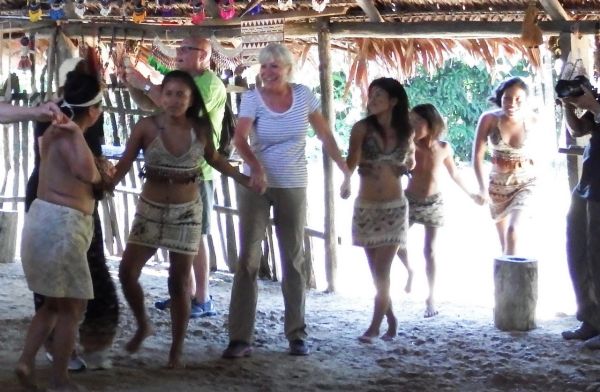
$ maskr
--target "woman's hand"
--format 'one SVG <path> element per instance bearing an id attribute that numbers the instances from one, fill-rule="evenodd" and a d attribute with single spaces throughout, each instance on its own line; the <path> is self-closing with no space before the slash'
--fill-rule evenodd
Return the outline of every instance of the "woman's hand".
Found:
<path id="1" fill-rule="evenodd" d="M 61 113 L 61 116 L 57 117 L 52 121 L 52 125 L 57 129 L 67 131 L 73 133 L 79 133 L 83 134 L 83 130 L 74 122 L 65 115 Z"/>
<path id="2" fill-rule="evenodd" d="M 340 195 L 343 199 L 347 199 L 351 194 L 351 174 L 350 173 L 346 174 L 345 174 L 343 182 L 340 188 Z"/>
<path id="3" fill-rule="evenodd" d="M 266 191 L 267 185 L 266 175 L 262 167 L 260 167 L 251 169 L 250 179 L 249 184 L 249 188 L 258 193 L 262 194 Z"/>
<path id="4" fill-rule="evenodd" d="M 481 194 L 475 193 L 471 193 L 470 196 L 475 203 L 479 205 L 484 205 L 487 201 L 486 197 Z"/>

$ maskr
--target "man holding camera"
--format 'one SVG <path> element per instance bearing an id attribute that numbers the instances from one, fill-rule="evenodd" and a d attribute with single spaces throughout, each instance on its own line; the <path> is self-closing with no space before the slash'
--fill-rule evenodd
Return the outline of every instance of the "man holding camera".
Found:
<path id="1" fill-rule="evenodd" d="M 565 116 L 569 132 L 574 138 L 589 134 L 592 136 L 584 150 L 582 172 L 579 182 L 572 193 L 572 199 L 567 218 L 567 260 L 577 302 L 577 319 L 582 323 L 577 329 L 562 332 L 563 338 L 568 340 L 575 339 L 585 341 L 584 346 L 591 349 L 600 349 L 600 160 L 600 103 L 589 88 L 582 87 L 583 95 L 562 98 Z M 588 111 L 579 118 L 576 114 L 576 109 Z"/>

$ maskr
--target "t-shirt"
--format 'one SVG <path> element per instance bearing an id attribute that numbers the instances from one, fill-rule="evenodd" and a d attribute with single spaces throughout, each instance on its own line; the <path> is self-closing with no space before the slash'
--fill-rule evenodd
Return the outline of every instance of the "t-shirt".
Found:
<path id="1" fill-rule="evenodd" d="M 258 90 L 252 90 L 244 93 L 239 112 L 239 118 L 246 117 L 254 120 L 254 128 L 250 134 L 250 145 L 252 150 L 265 169 L 268 187 L 287 188 L 306 187 L 307 183 L 306 140 L 309 123 L 308 115 L 319 109 L 319 101 L 306 85 L 292 84 L 292 105 L 286 112 L 278 113 L 270 110 L 264 103 Z M 245 164 L 243 170 L 245 174 L 250 174 L 250 168 Z"/>
<path id="2" fill-rule="evenodd" d="M 219 140 L 222 128 L 222 123 L 224 115 L 227 96 L 226 90 L 224 85 L 220 78 L 212 71 L 206 70 L 200 75 L 193 78 L 204 101 L 212 125 L 214 129 L 213 140 L 215 148 L 218 148 Z M 204 180 L 213 180 L 213 168 L 203 159 L 201 165 L 201 170 Z"/>

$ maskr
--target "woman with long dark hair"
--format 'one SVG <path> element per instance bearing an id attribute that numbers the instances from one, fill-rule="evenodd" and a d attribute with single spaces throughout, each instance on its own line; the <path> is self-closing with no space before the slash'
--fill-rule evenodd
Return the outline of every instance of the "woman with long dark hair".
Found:
<path id="1" fill-rule="evenodd" d="M 532 134 L 536 127 L 537 119 L 525 108 L 530 88 L 521 78 L 514 77 L 501 82 L 489 100 L 498 107 L 481 115 L 477 128 L 473 149 L 473 165 L 480 190 L 480 196 L 489 200 L 491 215 L 496 224 L 503 255 L 513 255 L 517 253 L 518 232 L 522 211 L 529 206 L 536 182 L 536 176 L 534 170 Z M 486 148 L 489 144 L 492 166 L 487 185 L 483 177 L 483 165 Z"/>
<path id="2" fill-rule="evenodd" d="M 397 321 L 394 315 L 389 291 L 390 287 L 390 271 L 392 262 L 399 247 L 405 247 L 408 224 L 408 205 L 401 184 L 400 178 L 414 167 L 414 153 L 413 132 L 409 119 L 409 105 L 407 95 L 402 85 L 394 78 L 378 78 L 370 84 L 368 92 L 368 117 L 356 123 L 351 132 L 347 163 L 349 170 L 353 171 L 358 166 L 360 185 L 354 208 L 352 227 L 353 244 L 364 248 L 376 289 L 373 317 L 370 326 L 358 340 L 365 342 L 370 342 L 379 335 L 381 324 L 385 315 L 388 325 L 388 329 L 381 339 L 392 340 L 397 332 Z M 350 182 L 348 177 L 342 185 L 341 194 L 344 199 L 350 197 Z"/>
<path id="3" fill-rule="evenodd" d="M 207 113 L 203 100 L 191 76 L 183 71 L 172 71 L 163 78 L 160 94 L 160 114 L 142 119 L 136 124 L 127 143 L 123 156 L 116 165 L 115 183 L 121 180 L 129 170 L 140 150 L 144 152 L 145 164 L 143 174 L 145 178 L 119 271 L 119 276 L 125 297 L 131 307 L 138 325 L 137 331 L 125 347 L 130 352 L 137 351 L 146 337 L 152 332 L 144 304 L 144 295 L 139 279 L 143 267 L 159 248 L 168 249 L 170 262 L 168 288 L 171 299 L 172 343 L 167 367 L 183 367 L 181 359 L 184 340 L 190 313 L 189 278 L 193 258 L 197 253 L 201 237 L 202 204 L 196 183 L 201 174 L 200 165 L 203 157 L 211 166 L 244 185 L 248 185 L 248 178 L 240 173 L 219 154 L 214 146 L 210 122 L 207 116 L 199 117 L 198 113 Z"/>

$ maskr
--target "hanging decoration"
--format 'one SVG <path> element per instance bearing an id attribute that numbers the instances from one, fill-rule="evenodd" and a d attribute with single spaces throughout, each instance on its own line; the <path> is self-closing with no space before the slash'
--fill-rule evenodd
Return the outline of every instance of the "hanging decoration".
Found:
<path id="1" fill-rule="evenodd" d="M 83 18 L 86 10 L 86 0 L 75 0 L 75 4 L 74 11 L 77 15 L 79 18 Z"/>
<path id="2" fill-rule="evenodd" d="M 100 0 L 100 14 L 103 16 L 109 16 L 111 12 L 112 7 L 111 0 Z"/>
<path id="3" fill-rule="evenodd" d="M 220 17 L 224 20 L 228 20 L 232 19 L 235 15 L 234 0 L 220 0 L 218 7 L 219 9 L 219 13 Z"/>
<path id="4" fill-rule="evenodd" d="M 65 18 L 64 7 L 64 1 L 62 0 L 52 0 L 50 8 L 49 15 L 52 20 L 59 20 Z"/>
<path id="5" fill-rule="evenodd" d="M 314 11 L 321 13 L 319 12 L 323 12 L 329 2 L 329 0 L 312 0 L 312 2 L 311 4 Z"/>
<path id="6" fill-rule="evenodd" d="M 32 22 L 36 22 L 41 20 L 42 16 L 42 11 L 40 2 L 37 0 L 30 0 L 28 4 L 28 10 L 29 20 Z"/>
<path id="7" fill-rule="evenodd" d="M 278 0 L 278 8 L 283 11 L 293 8 L 293 4 L 292 0 Z"/>
<path id="8" fill-rule="evenodd" d="M 31 49 L 30 45 L 31 41 L 28 36 L 23 36 L 20 40 L 21 47 L 20 52 L 20 59 L 18 63 L 17 69 L 23 71 L 27 71 L 31 70 L 32 64 L 30 57 Z"/>
<path id="9" fill-rule="evenodd" d="M 213 63 L 216 71 L 220 73 L 228 69 L 232 70 L 242 63 L 242 50 L 241 41 L 237 46 L 237 47 L 229 48 L 224 47 L 218 40 L 214 34 L 210 38 L 212 49 L 211 63 Z"/>
<path id="10" fill-rule="evenodd" d="M 537 18 L 538 12 L 536 2 L 532 0 L 528 6 L 523 21 L 521 35 L 521 39 L 524 45 L 529 48 L 536 48 L 543 43 L 543 39 L 542 32 L 537 23 Z"/>
<path id="11" fill-rule="evenodd" d="M 173 4 L 172 0 L 157 0 L 156 3 L 157 3 L 157 7 L 160 11 L 161 16 L 164 17 L 171 17 L 175 16 L 175 13 L 173 8 Z"/>
<path id="12" fill-rule="evenodd" d="M 242 47 L 242 63 L 245 65 L 250 65 L 258 63 L 258 54 L 262 48 L 272 42 L 283 42 L 284 38 L 284 19 L 266 19 L 262 20 L 258 20 L 246 21 L 242 20 L 241 25 Z"/>
<path id="13" fill-rule="evenodd" d="M 146 16 L 146 12 L 145 1 L 143 0 L 139 0 L 136 4 L 133 11 L 132 17 L 132 21 L 135 23 L 141 23 L 145 20 Z"/>
<path id="14" fill-rule="evenodd" d="M 192 12 L 193 14 L 191 19 L 192 23 L 192 24 L 197 25 L 201 24 L 205 19 L 206 17 L 204 5 L 202 1 L 200 0 L 193 0 L 192 5 Z"/>
<path id="15" fill-rule="evenodd" d="M 147 62 L 149 66 L 150 66 L 159 72 L 164 74 L 175 68 L 176 50 L 162 43 L 159 37 L 155 37 L 152 43 L 150 53 L 146 54 L 147 58 Z M 143 50 L 143 47 L 140 47 L 140 50 Z"/>

